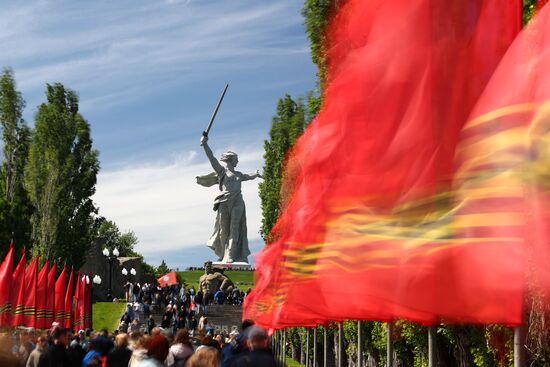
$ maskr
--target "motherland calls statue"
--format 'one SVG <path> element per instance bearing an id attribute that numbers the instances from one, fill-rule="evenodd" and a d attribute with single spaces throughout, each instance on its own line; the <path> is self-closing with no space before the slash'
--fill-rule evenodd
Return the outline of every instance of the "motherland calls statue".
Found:
<path id="1" fill-rule="evenodd" d="M 251 254 L 248 245 L 246 219 L 245 206 L 241 191 L 241 182 L 261 177 L 259 170 L 252 174 L 245 174 L 235 170 L 238 163 L 238 157 L 236 153 L 229 151 L 223 154 L 218 162 L 208 144 L 208 137 L 205 133 L 201 139 L 201 143 L 214 170 L 211 174 L 196 177 L 198 184 L 207 187 L 218 185 L 221 194 L 217 196 L 214 202 L 214 209 L 217 213 L 214 231 L 208 242 L 208 246 L 213 249 L 221 262 L 226 263 L 242 262 L 248 263 L 247 257 Z"/>

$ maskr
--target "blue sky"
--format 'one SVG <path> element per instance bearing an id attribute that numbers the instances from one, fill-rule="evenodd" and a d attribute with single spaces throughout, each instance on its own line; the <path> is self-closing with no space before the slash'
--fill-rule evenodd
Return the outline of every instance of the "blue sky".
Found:
<path id="1" fill-rule="evenodd" d="M 263 141 L 267 135 L 277 99 L 286 93 L 300 97 L 315 88 L 315 69 L 311 62 L 300 10 L 303 2 L 296 0 L 220 0 L 12 1 L 0 0 L 0 46 L 0 65 L 12 67 L 27 104 L 25 116 L 31 124 L 38 105 L 43 101 L 45 83 L 60 82 L 79 93 L 82 113 L 91 124 L 95 147 L 100 150 L 101 170 L 94 199 L 100 208 L 100 214 L 116 221 L 123 230 L 133 229 L 141 240 L 137 248 L 151 263 L 158 264 L 164 258 L 171 267 L 197 265 L 213 255 L 203 247 L 212 230 L 214 216 L 211 207 L 216 190 L 195 185 L 195 175 L 211 172 L 198 142 L 220 92 L 226 82 L 231 84 L 211 134 L 211 145 L 217 154 L 230 148 L 240 154 L 240 170 L 251 171 L 262 168 Z M 258 232 L 261 219 L 257 185 L 255 181 L 247 183 L 243 191 L 247 203 L 249 235 L 254 252 L 262 247 Z"/>

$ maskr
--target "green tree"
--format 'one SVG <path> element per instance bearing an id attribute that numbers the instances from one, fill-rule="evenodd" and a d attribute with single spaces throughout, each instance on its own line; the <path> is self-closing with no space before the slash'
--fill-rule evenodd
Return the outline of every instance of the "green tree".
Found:
<path id="1" fill-rule="evenodd" d="M 261 233 L 264 238 L 268 240 L 269 235 L 280 214 L 281 204 L 281 187 L 284 162 L 287 153 L 298 137 L 302 134 L 306 124 L 306 114 L 304 104 L 302 100 L 295 101 L 288 95 L 286 95 L 278 101 L 276 114 L 273 119 L 269 135 L 269 140 L 264 141 L 264 147 L 265 151 L 264 156 L 265 161 L 263 171 L 264 179 L 259 186 L 260 195 L 262 202 L 262 224 Z"/>
<path id="2" fill-rule="evenodd" d="M 23 119 L 22 114 L 25 107 L 25 103 L 20 92 L 16 91 L 16 84 L 12 69 L 6 68 L 0 77 L 0 124 L 2 128 L 3 160 L 0 170 L 0 207 L 1 211 L 0 220 L 0 242 L 3 246 L 13 240 L 16 249 L 29 244 L 31 226 L 29 220 L 32 210 L 24 185 L 24 170 L 28 160 L 28 154 L 31 137 L 30 129 Z"/>
<path id="3" fill-rule="evenodd" d="M 170 272 L 171 270 L 167 265 L 163 259 L 161 263 L 156 269 L 156 273 L 157 277 L 163 276 L 164 275 Z"/>
<path id="4" fill-rule="evenodd" d="M 25 180 L 30 199 L 35 208 L 32 218 L 32 235 L 34 242 L 33 253 L 40 256 L 44 259 L 65 261 L 77 268 L 81 266 L 86 252 L 97 232 L 97 222 L 95 218 L 97 211 L 91 198 L 95 191 L 96 177 L 99 169 L 98 152 L 92 148 L 89 124 L 78 111 L 78 95 L 60 84 L 47 85 L 46 94 L 47 102 L 40 105 L 36 117 L 34 136 L 31 144 Z"/>
<path id="5" fill-rule="evenodd" d="M 114 221 L 107 220 L 102 218 L 99 222 L 100 222 L 97 236 L 105 240 L 105 246 L 111 251 L 117 248 L 120 253 L 120 256 L 131 257 L 143 257 L 134 250 L 135 245 L 139 242 L 137 237 L 133 231 L 129 231 L 122 233 Z"/>

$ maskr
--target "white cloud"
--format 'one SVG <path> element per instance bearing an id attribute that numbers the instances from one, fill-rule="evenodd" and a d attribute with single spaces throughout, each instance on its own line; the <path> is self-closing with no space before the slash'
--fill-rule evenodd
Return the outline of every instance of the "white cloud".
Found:
<path id="1" fill-rule="evenodd" d="M 97 191 L 94 199 L 100 208 L 100 214 L 116 222 L 122 230 L 134 230 L 140 241 L 136 249 L 146 257 L 157 258 L 159 253 L 187 249 L 206 243 L 213 229 L 215 213 L 212 209 L 213 200 L 219 191 L 216 187 L 206 188 L 195 183 L 195 176 L 213 172 L 202 151 L 190 151 L 182 154 L 170 162 L 154 162 L 101 172 L 98 178 Z M 248 220 L 248 236 L 250 241 L 258 240 L 261 220 L 260 200 L 258 194 L 258 180 L 243 183 L 243 193 L 246 205 Z M 239 169 L 244 172 L 251 172 L 262 167 L 262 151 L 241 151 L 239 155 Z"/>
<path id="2" fill-rule="evenodd" d="M 264 63 L 275 62 L 272 58 L 297 53 L 307 53 L 303 37 L 298 38 L 287 33 L 290 28 L 301 24 L 302 20 L 294 4 L 284 1 L 257 1 L 251 0 L 207 1 L 171 0 L 162 1 L 136 0 L 74 2 L 68 1 L 35 1 L 24 6 L 6 7 L 0 14 L 0 41 L 3 49 L 10 52 L 0 54 L 0 65 L 10 65 L 16 68 L 18 83 L 25 94 L 40 94 L 45 83 L 59 81 L 85 94 L 90 100 L 99 102 L 104 95 L 115 96 L 110 104 L 118 102 L 116 95 L 124 94 L 138 98 L 155 91 L 171 86 L 176 78 L 178 84 L 190 84 L 199 80 L 195 70 L 210 64 L 210 74 L 223 75 L 228 72 L 258 67 L 260 57 Z M 106 108 L 100 103 L 96 103 L 93 108 Z"/>

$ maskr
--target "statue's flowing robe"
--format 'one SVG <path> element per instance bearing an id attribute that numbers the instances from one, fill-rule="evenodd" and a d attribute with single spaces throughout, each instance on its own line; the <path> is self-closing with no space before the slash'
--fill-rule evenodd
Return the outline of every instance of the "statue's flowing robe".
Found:
<path id="1" fill-rule="evenodd" d="M 207 175 L 196 177 L 198 184 L 207 187 L 218 185 L 221 192 L 214 200 L 214 209 L 217 213 L 213 233 L 207 243 L 208 247 L 212 248 L 221 261 L 226 262 L 229 258 L 235 262 L 247 262 L 247 258 L 250 254 L 248 246 L 245 205 L 240 188 L 240 181 L 244 180 L 249 176 L 237 171 L 228 173 L 226 168 L 222 168 L 217 172 L 213 172 Z"/>

